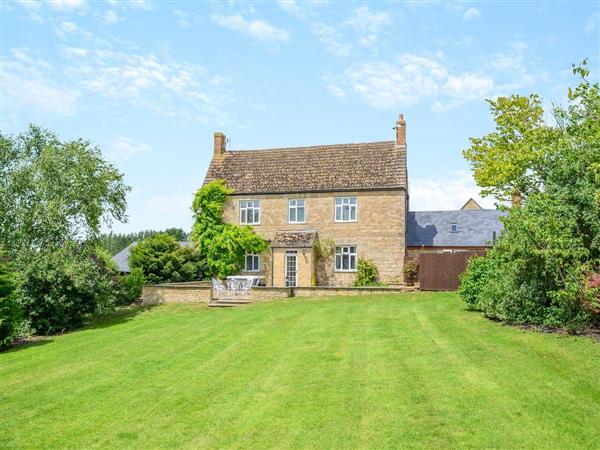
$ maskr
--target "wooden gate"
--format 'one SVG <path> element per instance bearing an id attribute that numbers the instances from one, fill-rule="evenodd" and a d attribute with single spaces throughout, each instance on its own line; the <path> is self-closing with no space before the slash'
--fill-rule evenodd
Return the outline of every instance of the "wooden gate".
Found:
<path id="1" fill-rule="evenodd" d="M 434 291 L 444 290 L 449 291 L 457 290 L 459 286 L 459 276 L 466 268 L 469 257 L 482 254 L 481 252 L 471 251 L 448 253 L 423 253 L 419 254 L 419 262 L 418 279 L 421 290 Z"/>

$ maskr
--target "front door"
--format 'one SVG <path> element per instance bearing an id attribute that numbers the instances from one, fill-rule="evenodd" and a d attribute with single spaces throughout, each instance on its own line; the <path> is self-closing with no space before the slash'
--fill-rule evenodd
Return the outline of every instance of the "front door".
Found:
<path id="1" fill-rule="evenodd" d="M 285 287 L 297 287 L 297 251 L 287 251 L 285 257 Z"/>

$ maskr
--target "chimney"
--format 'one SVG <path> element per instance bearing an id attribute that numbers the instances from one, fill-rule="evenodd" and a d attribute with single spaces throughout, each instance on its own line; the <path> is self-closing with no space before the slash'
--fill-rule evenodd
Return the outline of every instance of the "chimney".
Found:
<path id="1" fill-rule="evenodd" d="M 399 145 L 406 146 L 406 123 L 404 119 L 403 114 L 400 114 L 397 122 L 396 123 L 396 145 Z"/>
<path id="2" fill-rule="evenodd" d="M 226 136 L 221 132 L 215 132 L 214 135 L 214 155 L 217 156 L 221 156 L 225 153 L 226 149 Z"/>

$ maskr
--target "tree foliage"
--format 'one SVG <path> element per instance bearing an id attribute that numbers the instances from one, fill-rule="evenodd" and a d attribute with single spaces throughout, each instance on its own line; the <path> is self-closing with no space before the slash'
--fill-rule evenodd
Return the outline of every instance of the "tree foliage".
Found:
<path id="1" fill-rule="evenodd" d="M 78 244 L 72 240 L 57 248 L 49 247 L 36 252 L 29 260 L 21 262 L 19 277 L 18 299 L 34 332 L 47 334 L 66 331 L 80 327 L 88 317 L 96 316 L 109 312 L 119 300 L 121 288 L 115 276 L 104 264 L 102 259 L 95 254 L 93 246 Z"/>
<path id="2" fill-rule="evenodd" d="M 16 275 L 12 264 L 0 246 L 0 348 L 2 348 L 11 342 L 15 336 L 18 325 L 21 320 L 21 312 L 19 307 L 15 300 L 14 292 L 16 285 Z"/>
<path id="3" fill-rule="evenodd" d="M 199 252 L 193 248 L 181 246 L 174 237 L 165 233 L 158 233 L 139 242 L 132 248 L 129 259 L 129 264 L 132 269 L 140 268 L 146 281 L 150 284 L 169 282 L 181 282 L 201 279 L 204 262 Z"/>
<path id="4" fill-rule="evenodd" d="M 150 237 L 158 233 L 165 233 L 174 237 L 178 241 L 187 241 L 189 238 L 189 234 L 180 228 L 169 228 L 163 231 L 148 230 L 132 233 L 105 233 L 100 235 L 98 239 L 100 245 L 109 252 L 111 256 L 113 256 L 134 242 L 138 242 L 148 237 Z"/>
<path id="5" fill-rule="evenodd" d="M 509 193 L 515 187 L 527 193 L 521 208 L 513 208 L 504 220 L 504 230 L 495 246 L 486 257 L 472 260 L 462 278 L 461 295 L 470 308 L 483 311 L 487 316 L 513 323 L 527 323 L 578 330 L 590 320 L 588 304 L 596 300 L 588 281 L 590 274 L 600 262 L 600 178 L 598 170 L 600 166 L 600 104 L 599 85 L 590 83 L 587 79 L 588 73 L 585 62 L 573 70 L 582 79 L 577 87 L 568 91 L 569 104 L 565 107 L 553 107 L 554 124 L 546 124 L 539 121 L 540 111 L 530 112 L 531 117 L 520 117 L 526 127 L 521 129 L 520 135 L 528 137 L 510 146 L 504 156 L 512 161 L 512 166 L 520 169 L 497 183 L 489 176 L 485 185 L 500 195 Z M 492 162 L 478 167 L 492 172 L 497 153 L 505 147 L 503 142 L 495 148 L 491 143 L 486 157 Z M 501 108 L 494 113 L 497 122 L 512 111 L 514 103 L 497 101 Z"/>
<path id="6" fill-rule="evenodd" d="M 15 137 L 0 133 L 0 239 L 11 256 L 21 251 L 35 250 L 52 246 L 57 247 L 71 240 L 85 240 L 97 237 L 102 223 L 109 224 L 113 220 L 126 221 L 126 194 L 130 188 L 123 183 L 123 175 L 113 166 L 104 160 L 99 149 L 86 140 L 60 141 L 54 133 L 33 125 L 24 133 Z"/>
<path id="7" fill-rule="evenodd" d="M 192 207 L 194 215 L 194 223 L 192 228 L 191 237 L 206 261 L 206 269 L 209 275 L 224 278 L 229 275 L 237 273 L 242 269 L 245 254 L 259 254 L 268 248 L 268 243 L 254 232 L 250 226 L 243 226 L 227 223 L 222 219 L 226 201 L 233 191 L 227 187 L 223 180 L 216 180 L 203 186 L 196 192 Z"/>

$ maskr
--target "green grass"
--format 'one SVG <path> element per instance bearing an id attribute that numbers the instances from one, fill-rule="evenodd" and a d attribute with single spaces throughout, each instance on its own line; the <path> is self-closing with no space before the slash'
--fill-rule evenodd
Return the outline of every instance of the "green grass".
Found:
<path id="1" fill-rule="evenodd" d="M 467 312 L 456 295 L 440 293 L 277 301 L 231 309 L 211 309 L 197 305 L 164 306 L 122 313 L 101 326 L 53 338 L 46 343 L 17 348 L 1 354 L 0 446 L 51 448 L 164 448 L 168 447 L 303 448 L 479 447 L 584 448 L 600 447 L 600 344 L 588 338 L 577 338 L 523 331 L 483 319 L 479 314 Z"/>

